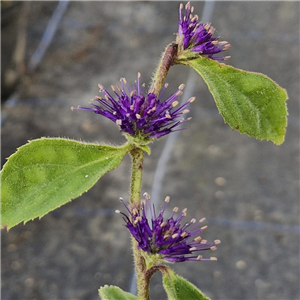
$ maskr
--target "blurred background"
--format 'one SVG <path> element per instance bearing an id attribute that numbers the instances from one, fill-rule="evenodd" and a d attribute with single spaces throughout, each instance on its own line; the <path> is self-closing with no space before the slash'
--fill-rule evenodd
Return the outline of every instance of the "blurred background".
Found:
<path id="1" fill-rule="evenodd" d="M 217 35 L 232 45 L 228 53 L 232 57 L 226 63 L 238 68 L 265 73 L 288 91 L 289 98 L 287 102 L 289 113 L 286 141 L 280 146 L 241 135 L 224 123 L 204 82 L 194 71 L 182 66 L 172 66 L 166 80 L 169 84 L 165 97 L 174 92 L 181 83 L 187 84 L 185 96 L 197 96 L 189 114 L 193 118 L 188 124 L 189 129 L 181 132 L 170 148 L 165 148 L 166 138 L 151 145 L 152 155 L 145 157 L 143 191 L 151 192 L 156 175 L 162 175 L 159 202 L 167 195 L 171 196 L 170 210 L 175 206 L 188 208 L 188 218 L 206 216 L 209 228 L 202 236 L 209 240 L 219 239 L 223 242 L 213 254 L 218 257 L 218 262 L 195 262 L 179 263 L 173 266 L 177 273 L 191 281 L 212 299 L 232 300 L 261 299 L 299 299 L 299 10 L 299 2 L 243 2 L 194 2 L 195 12 L 206 21 L 211 21 Z M 107 87 L 118 84 L 121 77 L 125 77 L 129 83 L 135 81 L 137 72 L 141 72 L 143 82 L 148 83 L 165 46 L 176 37 L 172 35 L 177 31 L 179 2 L 165 2 L 29 1 L 24 2 L 1 1 L 2 53 L 1 59 L 2 141 L 2 162 L 20 146 L 29 140 L 41 137 L 67 137 L 83 141 L 116 144 L 126 142 L 113 123 L 98 115 L 82 111 L 70 111 L 71 106 L 87 106 L 89 100 L 98 94 L 98 82 Z M 120 196 L 128 200 L 130 159 L 127 155 L 119 167 L 106 175 L 87 193 L 38 220 L 2 232 L 2 300 L 32 299 L 98 299 L 97 289 L 105 284 L 116 285 L 127 291 L 134 291 L 133 266 L 129 236 L 121 217 L 114 213 L 115 209 L 124 209 L 118 200 Z M 151 283 L 151 299 L 165 299 L 160 273 L 155 275 Z M 166 164 L 165 173 L 155 172 L 161 164 Z M 161 159 L 162 149 L 167 155 Z"/>

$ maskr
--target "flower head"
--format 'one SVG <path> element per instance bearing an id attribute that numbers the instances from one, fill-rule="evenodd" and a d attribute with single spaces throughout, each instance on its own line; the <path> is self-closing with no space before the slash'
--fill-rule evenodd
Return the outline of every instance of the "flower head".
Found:
<path id="1" fill-rule="evenodd" d="M 179 25 L 178 30 L 177 41 L 180 50 L 190 50 L 191 52 L 195 52 L 212 59 L 217 60 L 225 60 L 229 58 L 229 56 L 224 56 L 216 57 L 212 56 L 228 49 L 229 49 L 230 45 L 227 41 L 218 41 L 218 38 L 214 38 L 213 35 L 215 30 L 209 22 L 204 24 L 198 21 L 198 15 L 192 15 L 194 7 L 190 5 L 190 2 L 188 2 L 185 7 L 185 14 L 182 12 L 183 8 L 183 4 L 180 4 L 179 15 Z"/>
<path id="2" fill-rule="evenodd" d="M 121 200 L 130 215 L 117 211 L 116 212 L 121 213 L 124 217 L 127 227 L 132 235 L 138 243 L 138 247 L 148 254 L 153 255 L 158 255 L 159 258 L 169 262 L 195 261 L 204 260 L 216 260 L 216 257 L 202 258 L 202 255 L 195 255 L 195 253 L 206 250 L 216 250 L 216 245 L 221 242 L 217 240 L 209 243 L 197 235 L 207 228 L 207 226 L 198 227 L 206 218 L 200 219 L 198 223 L 194 218 L 189 221 L 182 224 L 180 223 L 186 215 L 187 208 L 184 209 L 176 216 L 179 207 L 175 207 L 172 214 L 169 218 L 163 217 L 170 198 L 166 197 L 164 207 L 160 209 L 158 216 L 153 205 L 153 208 L 150 203 L 150 198 L 149 194 L 145 193 L 144 198 L 141 203 L 141 209 L 139 209 L 133 204 L 125 205 L 123 198 Z M 151 224 L 150 226 L 146 213 L 148 209 L 150 210 Z"/>
<path id="3" fill-rule="evenodd" d="M 159 138 L 172 132 L 175 128 L 188 119 L 184 120 L 182 116 L 189 111 L 187 107 L 189 103 L 195 101 L 194 97 L 190 98 L 186 103 L 179 105 L 177 98 L 183 94 L 182 92 L 184 85 L 180 85 L 175 93 L 170 96 L 164 101 L 160 100 L 165 89 L 168 85 L 166 84 L 159 96 L 153 93 L 143 94 L 144 84 L 140 86 L 140 73 L 138 73 L 137 81 L 131 90 L 125 78 L 121 78 L 121 87 L 116 87 L 112 86 L 114 96 L 109 93 L 100 83 L 99 85 L 100 91 L 105 97 L 95 97 L 92 109 L 78 106 L 76 109 L 91 111 L 104 116 L 116 123 L 129 140 L 132 140 L 138 143 L 145 144 L 156 138 Z"/>

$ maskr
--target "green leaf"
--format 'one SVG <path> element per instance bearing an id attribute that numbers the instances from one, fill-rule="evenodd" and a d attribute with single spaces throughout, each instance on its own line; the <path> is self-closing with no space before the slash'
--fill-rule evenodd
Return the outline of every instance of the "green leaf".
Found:
<path id="1" fill-rule="evenodd" d="M 166 292 L 168 296 L 168 300 L 192 300 L 190 299 L 197 300 L 210 300 L 208 297 L 204 296 L 200 290 L 194 285 L 180 276 L 174 273 L 174 271 L 169 268 L 165 268 L 163 272 L 163 285 Z"/>
<path id="2" fill-rule="evenodd" d="M 11 155 L 1 171 L 1 227 L 5 226 L 9 229 L 23 221 L 26 222 L 38 217 L 40 218 L 49 212 L 57 208 L 85 192 L 93 186 L 102 175 L 115 168 L 119 165 L 123 157 L 130 149 L 130 145 L 126 144 L 122 147 L 115 147 L 84 143 L 71 140 L 56 138 L 43 138 L 30 141 L 28 144 L 22 146 L 12 155 Z"/>
<path id="3" fill-rule="evenodd" d="M 148 145 L 138 145 L 137 147 L 141 148 L 142 149 L 149 155 L 151 155 L 151 150 Z"/>
<path id="4" fill-rule="evenodd" d="M 258 73 L 250 72 L 234 68 L 207 58 L 199 58 L 193 60 L 181 61 L 180 63 L 190 66 L 202 76 L 214 98 L 219 111 L 225 121 L 230 125 L 232 129 L 236 129 L 241 133 L 246 133 L 259 139 L 265 139 L 273 141 L 277 145 L 281 144 L 284 140 L 285 132 L 285 128 L 287 125 L 287 110 L 285 101 L 288 97 L 286 91 L 265 75 Z"/>
<path id="5" fill-rule="evenodd" d="M 130 293 L 124 291 L 119 288 L 120 287 L 114 286 L 109 286 L 105 285 L 105 286 L 100 288 L 99 290 L 99 294 L 102 300 L 138 300 L 138 297 Z"/>

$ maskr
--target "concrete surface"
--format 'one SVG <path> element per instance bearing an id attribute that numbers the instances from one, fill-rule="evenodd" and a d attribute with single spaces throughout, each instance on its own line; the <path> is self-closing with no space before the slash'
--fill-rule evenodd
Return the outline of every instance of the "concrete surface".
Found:
<path id="1" fill-rule="evenodd" d="M 256 299 L 295 300 L 300 298 L 299 291 L 299 2 L 238 2 L 216 2 L 211 22 L 221 37 L 232 45 L 227 54 L 233 57 L 226 63 L 242 69 L 265 73 L 288 91 L 289 122 L 285 143 L 278 147 L 269 142 L 255 140 L 232 130 L 224 123 L 203 81 L 199 77 L 195 93 L 197 99 L 192 106 L 189 129 L 182 132 L 172 152 L 164 184 L 162 200 L 167 194 L 171 197 L 170 210 L 173 206 L 188 207 L 188 217 L 207 217 L 208 229 L 204 236 L 209 240 L 220 238 L 222 242 L 215 254 L 219 262 L 180 263 L 174 266 L 177 272 L 195 284 L 212 299 L 245 300 Z M 147 83 L 162 51 L 177 30 L 178 10 L 179 2 L 89 2 L 79 1 L 70 3 L 52 43 L 40 65 L 34 72 L 25 73 L 17 90 L 17 101 L 8 101 L 2 108 L 2 161 L 28 140 L 45 136 L 66 137 L 93 142 L 119 144 L 125 141 L 114 124 L 95 114 L 70 110 L 70 106 L 85 105 L 98 93 L 97 83 L 101 82 L 106 87 L 118 83 L 119 78 L 126 77 L 128 82 L 133 82 L 138 71 L 142 73 L 142 80 Z M 105 175 L 88 193 L 42 218 L 2 233 L 2 300 L 37 299 L 98 299 L 97 289 L 104 284 L 118 285 L 128 291 L 133 267 L 128 233 L 120 216 L 114 214 L 114 209 L 121 209 L 118 197 L 128 198 L 129 168 L 130 158 L 126 157 L 119 168 Z M 30 2 L 25 60 L 28 63 L 58 2 Z M 164 144 L 162 140 L 152 145 L 152 155 L 145 158 L 143 191 L 150 191 L 156 164 Z M 174 91 L 180 83 L 185 83 L 189 73 L 187 67 L 172 67 L 167 79 L 170 85 L 165 95 Z M 152 281 L 151 299 L 166 299 L 160 284 L 160 275 L 156 274 Z M 195 10 L 201 16 L 203 2 L 194 2 Z"/>

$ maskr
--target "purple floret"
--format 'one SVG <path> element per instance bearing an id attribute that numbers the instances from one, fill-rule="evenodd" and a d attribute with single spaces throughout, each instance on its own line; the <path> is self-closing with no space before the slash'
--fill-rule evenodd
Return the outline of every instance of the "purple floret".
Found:
<path id="1" fill-rule="evenodd" d="M 192 15 L 194 7 L 190 5 L 190 2 L 188 2 L 185 7 L 185 14 L 182 13 L 183 8 L 183 4 L 180 4 L 179 15 L 179 25 L 178 30 L 177 41 L 180 50 L 189 50 L 212 59 L 221 61 L 229 58 L 229 56 L 223 56 L 215 57 L 214 55 L 221 52 L 229 49 L 230 45 L 228 42 L 224 41 L 219 42 L 217 38 L 213 37 L 215 29 L 211 25 L 210 23 L 204 23 L 198 22 L 198 15 Z"/>
<path id="2" fill-rule="evenodd" d="M 200 260 L 216 260 L 216 257 L 202 258 L 202 255 L 195 255 L 195 253 L 206 250 L 216 250 L 216 245 L 220 243 L 219 239 L 209 243 L 198 235 L 208 226 L 199 227 L 199 224 L 203 222 L 205 218 L 200 219 L 197 223 L 194 218 L 188 222 L 181 224 L 182 220 L 186 215 L 187 208 L 183 210 L 176 216 L 179 208 L 175 207 L 172 214 L 169 218 L 164 217 L 165 211 L 170 198 L 166 197 L 164 207 L 160 209 L 158 216 L 153 205 L 151 207 L 149 194 L 145 193 L 144 198 L 141 203 L 141 210 L 137 209 L 133 204 L 127 206 L 122 198 L 121 201 L 129 214 L 127 214 L 117 211 L 123 215 L 126 226 L 138 243 L 138 248 L 150 254 L 159 254 L 165 260 L 169 262 L 195 261 Z M 150 225 L 147 217 L 147 211 L 150 210 Z"/>
<path id="3" fill-rule="evenodd" d="M 144 85 L 140 86 L 140 73 L 133 89 L 131 89 L 124 78 L 121 79 L 121 88 L 112 86 L 114 95 L 110 94 L 100 83 L 99 85 L 100 91 L 105 97 L 97 97 L 93 100 L 97 103 L 92 103 L 93 108 L 78 107 L 73 109 L 80 109 L 94 112 L 103 116 L 111 120 L 119 126 L 122 132 L 131 136 L 139 138 L 143 141 L 149 142 L 152 139 L 159 138 L 179 129 L 174 129 L 182 123 L 190 119 L 183 119 L 183 115 L 189 111 L 187 108 L 190 102 L 193 102 L 195 98 L 193 97 L 183 104 L 178 106 L 177 98 L 182 95 L 183 84 L 179 86 L 178 90 L 164 101 L 161 100 L 163 92 L 167 86 L 167 83 L 159 96 L 152 93 L 143 94 Z"/>

